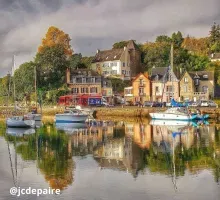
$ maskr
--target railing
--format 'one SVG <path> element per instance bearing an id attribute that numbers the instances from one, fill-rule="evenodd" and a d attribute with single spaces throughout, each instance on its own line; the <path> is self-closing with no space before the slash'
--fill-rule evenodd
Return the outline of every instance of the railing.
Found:
<path id="1" fill-rule="evenodd" d="M 146 93 L 139 93 L 139 96 L 146 96 Z"/>
<path id="2" fill-rule="evenodd" d="M 193 94 L 197 96 L 204 95 L 208 95 L 208 93 L 204 92 L 194 92 Z"/>

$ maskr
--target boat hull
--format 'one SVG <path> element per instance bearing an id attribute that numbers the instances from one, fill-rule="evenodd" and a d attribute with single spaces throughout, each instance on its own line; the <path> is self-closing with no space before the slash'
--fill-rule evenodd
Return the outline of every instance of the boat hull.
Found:
<path id="1" fill-rule="evenodd" d="M 27 117 L 29 119 L 37 121 L 41 121 L 41 117 L 42 119 L 41 114 L 34 114 L 30 113 L 32 114 L 28 114 L 24 116 Z"/>
<path id="2" fill-rule="evenodd" d="M 156 125 L 163 126 L 163 125 L 168 126 L 188 126 L 190 125 L 190 121 L 188 120 L 161 120 L 157 119 L 159 120 L 151 120 L 150 124 L 152 125 Z"/>
<path id="3" fill-rule="evenodd" d="M 6 130 L 6 132 L 8 135 L 17 136 L 21 136 L 26 135 L 33 134 L 35 133 L 35 129 L 33 128 L 28 128 L 30 127 L 24 128 L 12 128 L 8 127 Z"/>
<path id="4" fill-rule="evenodd" d="M 178 120 L 184 121 L 188 121 L 196 119 L 196 116 L 185 115 L 181 115 L 169 113 L 150 113 L 151 118 L 155 120 L 155 119 L 158 120 L 173 120 L 180 121 Z"/>
<path id="5" fill-rule="evenodd" d="M 56 114 L 55 119 L 56 123 L 84 123 L 88 117 L 88 115 L 70 115 L 60 114 Z"/>
<path id="6" fill-rule="evenodd" d="M 8 118 L 6 121 L 7 128 L 8 127 L 21 128 L 34 127 L 35 125 L 35 121 L 33 120 L 19 120 Z"/>

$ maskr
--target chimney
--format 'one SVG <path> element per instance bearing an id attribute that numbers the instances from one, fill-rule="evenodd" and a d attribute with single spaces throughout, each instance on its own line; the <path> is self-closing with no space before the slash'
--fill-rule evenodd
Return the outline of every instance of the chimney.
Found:
<path id="1" fill-rule="evenodd" d="M 212 52 L 211 57 L 214 58 L 214 53 L 213 54 Z"/>
<path id="2" fill-rule="evenodd" d="M 97 54 L 100 52 L 100 51 L 101 50 L 97 49 Z"/>
<path id="3" fill-rule="evenodd" d="M 124 47 L 124 51 L 125 51 L 127 47 L 125 45 Z"/>

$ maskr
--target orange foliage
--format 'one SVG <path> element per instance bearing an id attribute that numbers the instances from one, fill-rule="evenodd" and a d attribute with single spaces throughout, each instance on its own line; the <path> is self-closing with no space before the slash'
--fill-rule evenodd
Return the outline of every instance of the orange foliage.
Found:
<path id="1" fill-rule="evenodd" d="M 65 33 L 61 30 L 53 26 L 50 26 L 46 34 L 45 38 L 42 39 L 42 43 L 38 48 L 38 52 L 42 52 L 45 47 L 50 47 L 54 46 L 58 44 L 63 45 L 65 50 L 65 54 L 68 56 L 71 56 L 73 54 L 73 50 L 71 48 L 70 42 L 71 40 L 68 34 Z"/>
<path id="2" fill-rule="evenodd" d="M 205 56 L 208 55 L 209 52 L 208 47 L 208 40 L 207 36 L 206 38 L 199 38 L 199 39 L 192 37 L 188 37 L 184 38 L 184 40 L 182 44 L 182 47 L 186 49 L 192 53 L 199 55 Z"/>

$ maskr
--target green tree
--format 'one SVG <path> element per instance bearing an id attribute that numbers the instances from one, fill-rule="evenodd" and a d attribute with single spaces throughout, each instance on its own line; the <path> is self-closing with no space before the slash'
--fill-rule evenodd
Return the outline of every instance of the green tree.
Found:
<path id="1" fill-rule="evenodd" d="M 42 52 L 36 54 L 35 63 L 37 64 L 38 78 L 39 87 L 45 89 L 43 90 L 47 90 L 61 87 L 65 82 L 65 76 L 66 68 L 68 67 L 69 63 L 65 54 L 65 50 L 62 45 L 58 45 L 50 47 L 45 47 Z"/>
<path id="2" fill-rule="evenodd" d="M 16 98 L 19 100 L 23 100 L 24 96 L 27 95 L 31 95 L 32 92 L 34 92 L 35 80 L 35 75 L 34 77 L 35 69 L 34 71 L 35 65 L 35 63 L 31 62 L 26 62 L 19 66 L 19 68 L 15 71 L 14 76 L 13 78 L 15 82 L 16 94 Z"/>
<path id="3" fill-rule="evenodd" d="M 159 35 L 161 36 L 157 36 L 156 41 L 157 42 L 164 42 L 171 43 L 171 41 L 172 41 L 170 37 L 166 35 Z"/>
<path id="4" fill-rule="evenodd" d="M 79 54 L 73 54 L 70 58 L 69 63 L 70 61 L 69 67 L 73 69 L 81 68 L 80 67 L 82 59 L 82 57 L 81 53 Z"/>
<path id="5" fill-rule="evenodd" d="M 183 43 L 184 38 L 183 37 L 181 32 L 179 30 L 177 33 L 173 33 L 171 39 L 172 37 L 172 42 L 174 43 L 174 47 L 180 48 L 182 43 Z"/>
<path id="6" fill-rule="evenodd" d="M 126 45 L 127 47 L 127 45 L 129 41 L 119 41 L 121 42 L 117 42 L 113 44 L 113 49 L 124 48 Z"/>

